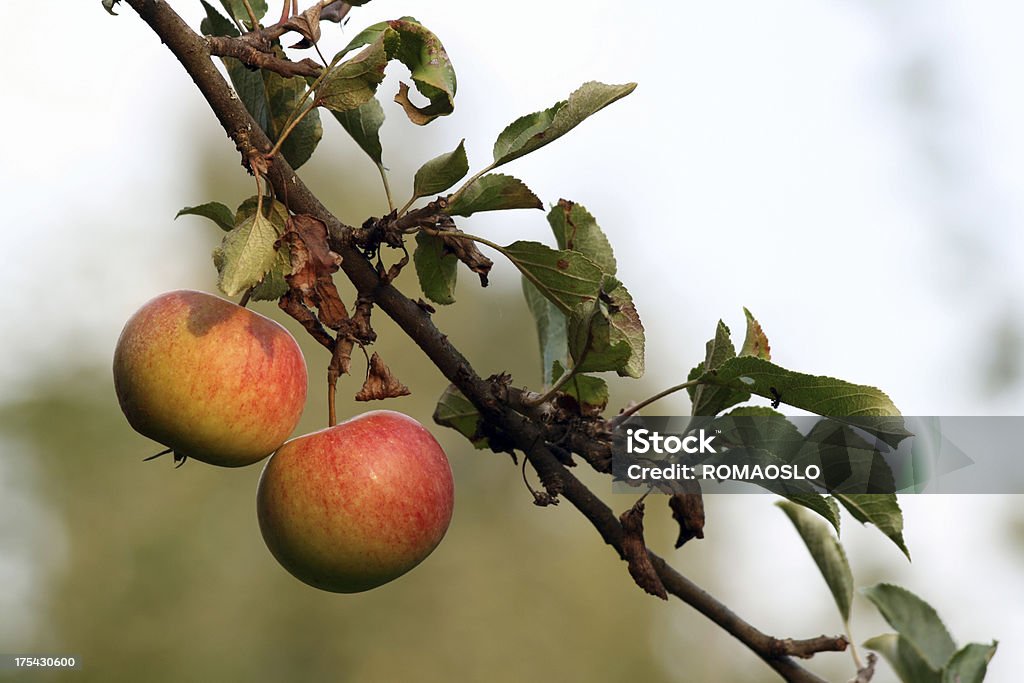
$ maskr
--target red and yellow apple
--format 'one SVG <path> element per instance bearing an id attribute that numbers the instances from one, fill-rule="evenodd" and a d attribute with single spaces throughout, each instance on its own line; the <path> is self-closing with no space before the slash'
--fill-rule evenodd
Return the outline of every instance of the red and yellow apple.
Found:
<path id="1" fill-rule="evenodd" d="M 124 415 L 135 430 L 175 451 L 176 457 L 186 457 L 225 467 L 245 466 L 261 460 L 281 446 L 293 432 L 304 407 L 307 384 L 305 361 L 295 340 L 280 324 L 234 303 L 206 293 L 184 290 L 165 293 L 146 303 L 129 319 L 117 343 L 113 365 L 115 390 Z"/>
<path id="2" fill-rule="evenodd" d="M 259 526 L 268 548 L 285 569 L 307 584 L 328 591 L 346 593 L 366 591 L 400 577 L 423 561 L 443 539 L 452 516 L 454 485 L 447 457 L 433 436 L 417 420 L 392 410 L 371 411 L 330 428 L 287 441 L 267 462 L 258 485 L 257 508 Z"/>

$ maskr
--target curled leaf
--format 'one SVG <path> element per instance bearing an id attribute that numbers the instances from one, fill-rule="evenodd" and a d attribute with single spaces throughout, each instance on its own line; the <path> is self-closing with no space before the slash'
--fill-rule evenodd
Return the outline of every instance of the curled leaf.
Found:
<path id="1" fill-rule="evenodd" d="M 640 500 L 632 508 L 621 515 L 620 522 L 623 528 L 622 553 L 628 564 L 629 573 L 636 583 L 646 592 L 664 600 L 668 599 L 667 592 L 649 557 L 643 532 L 644 503 Z"/>
<path id="2" fill-rule="evenodd" d="M 442 240 L 445 252 L 453 254 L 468 267 L 479 276 L 482 287 L 488 286 L 488 276 L 494 262 L 482 254 L 473 240 L 461 236 L 461 231 L 454 229 L 438 232 L 436 236 Z"/>
<path id="3" fill-rule="evenodd" d="M 322 7 L 318 2 L 300 14 L 290 17 L 284 25 L 285 28 L 297 32 L 303 36 L 303 41 L 292 47 L 303 48 L 310 47 L 318 42 L 321 36 L 320 23 Z"/>
<path id="4" fill-rule="evenodd" d="M 679 526 L 679 534 L 674 547 L 678 549 L 690 540 L 704 538 L 703 528 L 705 524 L 705 514 L 702 494 L 699 482 L 695 481 L 685 480 L 681 483 L 688 491 L 674 493 L 669 499 L 669 506 L 672 511 L 672 516 Z"/>
<path id="5" fill-rule="evenodd" d="M 374 42 L 383 34 L 389 31 L 397 35 L 393 50 L 389 50 L 389 58 L 397 58 L 409 69 L 416 87 L 430 102 L 426 107 L 418 107 L 408 98 L 409 86 L 402 83 L 395 99 L 403 108 L 413 123 L 423 125 L 440 116 L 450 114 L 454 109 L 454 99 L 457 86 L 455 73 L 450 60 L 443 46 L 437 37 L 413 18 L 408 16 L 397 20 L 382 22 L 369 27 L 360 33 L 335 57 L 336 61 L 352 50 Z"/>
<path id="6" fill-rule="evenodd" d="M 397 380 L 386 365 L 376 351 L 371 357 L 368 375 L 359 393 L 355 396 L 355 400 L 360 401 L 380 400 L 410 395 L 411 393 L 407 386 Z"/>
<path id="7" fill-rule="evenodd" d="M 339 64 L 333 64 L 318 86 L 316 91 L 317 103 L 322 105 L 333 111 L 343 111 L 358 108 L 373 98 L 379 85 L 383 79 L 386 65 L 397 46 L 398 36 L 393 30 L 385 27 L 367 47 L 354 57 Z M 335 59 L 339 59 L 346 51 L 342 51 Z"/>

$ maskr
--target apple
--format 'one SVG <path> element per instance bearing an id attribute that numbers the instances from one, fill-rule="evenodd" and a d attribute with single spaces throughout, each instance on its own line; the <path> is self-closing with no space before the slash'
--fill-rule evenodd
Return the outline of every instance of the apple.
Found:
<path id="1" fill-rule="evenodd" d="M 341 424 L 288 441 L 267 462 L 257 488 L 257 513 L 259 526 L 269 550 L 285 569 L 305 583 L 328 592 L 351 593 L 365 591 L 394 580 L 416 566 L 428 556 L 444 537 L 452 516 L 454 485 L 447 457 L 433 436 L 416 420 L 398 412 L 381 410 L 364 413 Z"/>
<path id="2" fill-rule="evenodd" d="M 181 290 L 162 294 L 143 305 L 127 322 L 116 345 L 113 363 L 114 386 L 122 410 L 133 429 L 175 451 L 175 459 L 191 458 L 218 466 L 237 467 L 255 463 L 275 451 L 293 433 L 304 407 L 307 385 L 305 360 L 294 338 L 280 324 L 234 303 L 204 292 Z"/>

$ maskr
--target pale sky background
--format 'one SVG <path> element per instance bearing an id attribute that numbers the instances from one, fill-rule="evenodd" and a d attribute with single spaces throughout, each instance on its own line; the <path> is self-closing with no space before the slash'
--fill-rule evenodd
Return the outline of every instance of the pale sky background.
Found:
<path id="1" fill-rule="evenodd" d="M 410 12 L 441 35 L 460 76 L 456 114 L 433 125 L 437 153 L 451 150 L 464 135 L 474 168 L 487 162 L 494 137 L 511 119 L 561 100 L 584 80 L 639 81 L 637 91 L 556 143 L 507 167 L 549 204 L 564 196 L 585 204 L 599 219 L 616 249 L 621 279 L 630 287 L 648 331 L 648 372 L 654 386 L 669 386 L 689 370 L 719 318 L 741 331 L 743 305 L 761 319 L 779 364 L 883 387 L 906 415 L 1021 414 L 1024 385 L 1009 371 L 1020 366 L 1024 283 L 1024 85 L 1022 81 L 1024 8 L 1011 3 L 940 0 L 763 3 L 619 2 L 570 0 L 533 5 L 454 0 L 420 3 L 377 0 L 354 14 L 348 36 L 372 22 Z M 8 33 L 8 51 L 22 59 L 4 71 L 0 181 L 4 202 L 5 267 L 0 270 L 0 320 L 10 327 L 0 337 L 0 397 L 16 395 L 36 374 L 84 364 L 106 364 L 123 321 L 141 302 L 166 289 L 195 286 L 193 256 L 178 257 L 199 244 L 195 223 L 171 220 L 179 207 L 208 199 L 189 172 L 200 154 L 182 140 L 191 135 L 226 146 L 202 100 L 177 64 L 127 6 L 113 19 L 94 1 L 65 3 L 56 22 L 52 4 L 5 2 L 0 7 L 3 24 L 46 28 Z M 934 604 L 960 642 L 1002 640 L 988 680 L 1011 683 L 1024 668 L 1024 568 L 996 523 L 1021 497 L 904 497 L 911 566 L 872 529 L 843 529 L 855 565 L 878 567 Z M 815 580 L 811 563 L 769 564 L 781 542 L 799 544 L 780 514 L 750 533 L 733 533 L 721 552 L 734 553 L 737 576 L 733 600 L 756 625 L 785 633 L 804 616 L 786 596 Z M 31 609 L 24 569 L 41 556 L 25 551 L 0 559 L 0 609 Z M 522 212 L 508 218 L 480 218 L 472 230 L 500 241 L 547 238 L 541 214 Z M 715 525 L 740 527 L 756 501 L 737 498 L 715 502 Z M 772 574 L 780 590 L 769 595 L 744 588 L 742 573 L 753 565 Z M 0 496 L 29 495 L 10 486 L 12 468 L 32 468 L 12 453 L 0 462 Z M 384 142 L 412 133 L 395 106 L 388 102 Z M 404 159 L 394 151 L 386 156 L 396 178 L 408 178 L 423 159 Z M 199 2 L 172 2 L 197 27 Z M 328 55 L 347 41 L 332 24 L 325 45 Z M 494 286 L 519 286 L 508 268 L 497 268 Z M 995 356 L 1006 380 L 995 388 L 987 378 Z M 386 101 L 396 87 L 393 74 L 382 89 Z M 327 135 L 343 145 L 339 130 L 329 124 Z"/>

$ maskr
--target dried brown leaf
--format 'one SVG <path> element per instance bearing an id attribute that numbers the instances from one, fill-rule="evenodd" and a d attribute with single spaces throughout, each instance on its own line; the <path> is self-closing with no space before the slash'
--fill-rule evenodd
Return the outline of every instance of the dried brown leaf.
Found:
<path id="1" fill-rule="evenodd" d="M 643 529 L 644 503 L 640 500 L 632 508 L 621 515 L 620 520 L 624 533 L 622 544 L 622 553 L 628 564 L 628 569 L 630 574 L 639 587 L 649 594 L 654 595 L 664 600 L 668 599 L 667 592 L 650 559 L 644 538 Z"/>
<path id="2" fill-rule="evenodd" d="M 408 395 L 412 392 L 407 387 L 395 378 L 376 352 L 371 357 L 368 375 L 360 392 L 355 396 L 355 400 L 362 401 L 380 400 Z"/>
<path id="3" fill-rule="evenodd" d="M 285 277 L 292 290 L 298 292 L 304 305 L 309 308 L 317 308 L 319 321 L 330 329 L 339 330 L 349 317 L 348 312 L 335 286 L 332 275 L 340 268 L 341 257 L 329 249 L 327 229 L 322 221 L 307 215 L 296 215 L 289 219 L 287 232 L 282 239 L 289 245 L 293 271 Z"/>
<path id="4" fill-rule="evenodd" d="M 425 125 L 433 120 L 433 116 L 423 114 L 419 108 L 413 103 L 409 97 L 410 87 L 404 82 L 400 82 L 399 91 L 394 97 L 394 101 L 402 106 L 411 121 L 417 125 Z"/>
<path id="5" fill-rule="evenodd" d="M 292 47 L 306 48 L 311 46 L 319 41 L 321 34 L 320 25 L 321 11 L 322 9 L 319 2 L 300 14 L 291 17 L 284 25 L 285 28 L 297 32 L 303 36 L 304 40 Z"/>
<path id="6" fill-rule="evenodd" d="M 705 515 L 702 495 L 699 483 L 695 481 L 685 481 L 685 489 L 696 489 L 692 491 L 674 493 L 669 499 L 669 506 L 672 511 L 673 518 L 679 525 L 679 535 L 674 548 L 680 548 L 687 542 L 695 538 L 700 539 L 704 538 L 703 528 L 705 523 Z"/>
<path id="7" fill-rule="evenodd" d="M 488 286 L 488 276 L 494 262 L 482 254 L 474 241 L 461 236 L 461 231 L 453 229 L 438 232 L 436 233 L 443 241 L 447 250 L 453 254 L 474 272 L 478 274 L 483 287 Z"/>

